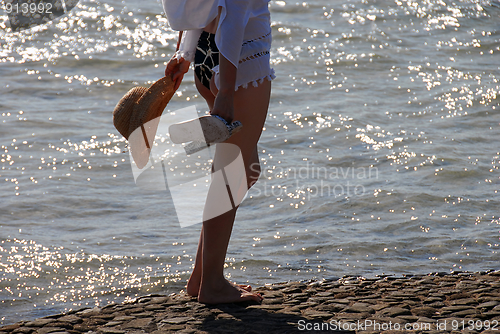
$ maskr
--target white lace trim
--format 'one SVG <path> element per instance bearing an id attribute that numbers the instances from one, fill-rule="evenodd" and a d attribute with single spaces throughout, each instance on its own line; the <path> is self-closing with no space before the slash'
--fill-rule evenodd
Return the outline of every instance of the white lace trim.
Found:
<path id="1" fill-rule="evenodd" d="M 189 30 L 184 32 L 180 41 L 179 50 L 175 52 L 175 56 L 178 61 L 181 57 L 190 62 L 194 62 L 197 44 L 203 30 L 201 29 L 194 30 Z"/>
<path id="2" fill-rule="evenodd" d="M 265 75 L 261 77 L 235 86 L 235 91 L 237 91 L 240 87 L 247 88 L 249 84 L 251 84 L 255 87 L 259 87 L 257 86 L 262 83 L 266 79 L 270 81 L 274 80 L 276 77 L 275 72 L 273 68 L 269 68 L 269 74 Z M 219 65 L 215 67 L 212 70 L 214 74 L 215 84 L 218 89 L 220 89 L 218 79 L 219 81 Z"/>
<path id="3" fill-rule="evenodd" d="M 247 61 L 259 58 L 263 56 L 271 54 L 269 53 L 271 52 L 267 50 L 245 57 L 247 58 L 241 59 L 239 60 L 239 64 L 243 63 Z"/>
<path id="4" fill-rule="evenodd" d="M 256 38 L 250 39 L 252 40 L 247 40 L 243 42 L 242 46 L 244 46 L 251 43 L 261 40 L 262 40 L 271 36 L 271 32 L 268 32 L 267 34 L 260 36 Z"/>
<path id="5" fill-rule="evenodd" d="M 249 87 L 247 86 L 250 84 L 255 87 L 259 87 L 257 86 L 262 83 L 267 79 L 269 81 L 271 81 L 275 79 L 276 77 L 274 69 L 271 69 L 271 73 L 259 79 L 251 81 L 247 83 L 241 85 L 236 88 L 237 91 L 240 87 L 241 87 L 245 89 Z"/>
<path id="6" fill-rule="evenodd" d="M 174 56 L 177 60 L 181 60 L 179 59 L 184 58 L 185 60 L 190 62 L 194 62 L 195 54 L 197 52 L 193 51 L 176 51 L 174 55 Z"/>

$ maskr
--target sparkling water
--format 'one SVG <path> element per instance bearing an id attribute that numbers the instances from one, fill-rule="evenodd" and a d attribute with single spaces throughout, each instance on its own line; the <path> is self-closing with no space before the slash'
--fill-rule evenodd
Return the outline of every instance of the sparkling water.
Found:
<path id="1" fill-rule="evenodd" d="M 270 53 L 276 74 L 269 113 L 259 147 L 263 174 L 239 210 L 227 256 L 225 275 L 231 280 L 256 285 L 291 280 L 319 279 L 353 275 L 401 274 L 499 269 L 500 113 L 500 9 L 497 1 L 465 0 L 359 0 L 337 1 L 314 0 L 306 2 L 270 1 L 274 44 Z M 83 1 L 67 14 L 41 26 L 14 33 L 7 31 L 8 15 L 0 16 L 0 317 L 0 325 L 83 307 L 91 307 L 150 293 L 168 294 L 182 290 L 193 266 L 201 224 L 180 228 L 169 192 L 137 187 L 133 179 L 127 143 L 112 125 L 111 113 L 118 100 L 133 86 L 150 84 L 164 75 L 164 65 L 175 51 L 178 34 L 170 29 L 159 1 Z M 191 71 L 167 107 L 171 111 L 195 105 L 202 114 L 208 109 L 197 91 Z"/>

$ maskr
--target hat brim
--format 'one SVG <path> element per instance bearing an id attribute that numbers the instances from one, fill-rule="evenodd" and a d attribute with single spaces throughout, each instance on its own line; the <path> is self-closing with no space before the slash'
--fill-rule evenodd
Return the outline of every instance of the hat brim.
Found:
<path id="1" fill-rule="evenodd" d="M 128 133 L 130 134 L 140 126 L 156 118 L 161 116 L 165 108 L 175 93 L 175 84 L 171 77 L 167 76 L 160 79 L 151 85 L 138 100 L 134 105 L 132 114 L 130 120 Z"/>
<path id="2" fill-rule="evenodd" d="M 134 161 L 138 168 L 142 169 L 148 162 L 150 154 L 151 148 L 153 144 L 159 122 L 159 118 L 162 114 L 165 108 L 175 93 L 175 83 L 169 75 L 157 81 L 149 87 L 133 106 L 132 114 L 130 120 L 128 132 L 129 136 L 129 147 Z"/>
<path id="3" fill-rule="evenodd" d="M 128 140 L 130 135 L 129 130 L 131 117 L 133 113 L 134 106 L 145 92 L 148 90 L 146 87 L 141 87 L 137 86 L 128 91 L 120 100 L 115 107 L 113 113 L 113 123 L 115 127 L 119 132 L 122 135 Z"/>
<path id="4" fill-rule="evenodd" d="M 137 86 L 128 91 L 120 100 L 115 107 L 113 113 L 113 123 L 116 129 L 128 140 L 132 132 L 137 128 L 153 119 L 162 115 L 163 111 L 175 93 L 175 84 L 171 77 L 164 77 L 152 84 L 149 88 Z"/>

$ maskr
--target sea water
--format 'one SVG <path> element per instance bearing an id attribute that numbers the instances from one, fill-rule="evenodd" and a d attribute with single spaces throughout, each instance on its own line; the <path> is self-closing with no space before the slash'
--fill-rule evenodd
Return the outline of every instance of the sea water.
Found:
<path id="1" fill-rule="evenodd" d="M 337 1 L 313 0 L 304 2 L 270 1 L 273 35 L 271 59 L 276 72 L 268 118 L 258 147 L 263 174 L 239 209 L 227 255 L 225 272 L 229 280 L 256 285 L 274 282 L 342 277 L 499 269 L 500 123 L 500 7 L 495 0 L 355 0 Z M 12 34 L 6 27 L 7 14 L 0 17 L 0 325 L 83 307 L 100 306 L 149 293 L 169 294 L 183 289 L 194 262 L 201 223 L 181 229 L 168 192 L 135 185 L 126 142 L 113 126 L 110 114 L 118 100 L 134 85 L 148 85 L 160 78 L 177 42 L 177 33 L 170 29 L 159 1 L 83 1 L 68 13 L 50 23 Z M 191 71 L 166 109 L 173 111 L 195 105 L 201 113 L 208 109 L 197 92 Z"/>

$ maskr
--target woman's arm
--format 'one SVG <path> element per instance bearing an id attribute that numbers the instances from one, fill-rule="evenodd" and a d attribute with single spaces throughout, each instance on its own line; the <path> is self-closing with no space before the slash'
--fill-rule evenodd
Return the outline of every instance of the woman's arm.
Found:
<path id="1" fill-rule="evenodd" d="M 218 92 L 213 92 L 216 96 L 213 108 L 211 112 L 212 115 L 218 115 L 230 123 L 233 121 L 234 115 L 234 98 L 237 69 L 227 58 L 226 59 L 221 51 L 219 54 L 219 88 Z M 221 14 L 221 8 L 220 6 L 217 18 L 217 24 Z"/>
<path id="2" fill-rule="evenodd" d="M 190 64 L 190 62 L 181 57 L 182 58 L 178 59 L 176 54 L 174 54 L 167 64 L 165 71 L 165 76 L 172 76 L 172 78 L 175 83 L 175 90 L 178 89 L 182 81 L 184 74 L 188 72 Z M 183 33 L 184 32 L 180 31 L 178 40 L 176 48 L 176 53 L 179 49 Z"/>
<path id="3" fill-rule="evenodd" d="M 211 112 L 212 115 L 218 115 L 230 123 L 231 123 L 234 117 L 234 99 L 237 68 L 220 53 L 219 56 L 219 90 L 216 95 L 214 106 Z"/>

